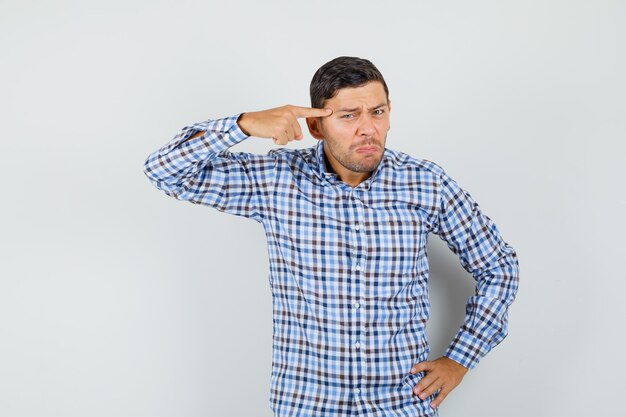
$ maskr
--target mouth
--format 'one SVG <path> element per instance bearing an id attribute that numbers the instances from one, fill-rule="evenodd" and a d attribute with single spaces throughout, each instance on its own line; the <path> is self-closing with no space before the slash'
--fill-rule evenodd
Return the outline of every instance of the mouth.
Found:
<path id="1" fill-rule="evenodd" d="M 365 146 L 363 147 L 357 148 L 356 151 L 358 153 L 373 153 L 377 151 L 378 151 L 379 148 L 376 146 Z"/>

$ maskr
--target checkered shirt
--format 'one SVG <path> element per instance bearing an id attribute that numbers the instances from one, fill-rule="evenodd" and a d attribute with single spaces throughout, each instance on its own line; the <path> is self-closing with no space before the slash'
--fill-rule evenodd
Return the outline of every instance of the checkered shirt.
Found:
<path id="1" fill-rule="evenodd" d="M 273 314 L 273 349 L 269 404 L 276 417 L 315 416 L 386 416 L 438 416 L 438 411 L 429 406 L 436 393 L 421 401 L 411 390 L 424 374 L 410 374 L 411 365 L 428 359 L 430 350 L 424 331 L 429 316 L 427 238 L 431 232 L 439 236 L 459 258 L 462 266 L 476 281 L 475 295 L 467 299 L 465 320 L 443 355 L 470 369 L 507 335 L 507 311 L 517 292 L 519 269 L 516 251 L 502 239 L 496 225 L 481 211 L 477 203 L 438 164 L 387 148 L 373 175 L 353 188 L 327 169 L 323 154 L 324 141 L 305 149 L 274 148 L 265 155 L 231 151 L 227 149 L 248 138 L 236 122 L 241 113 L 224 119 L 211 119 L 184 127 L 172 140 L 148 156 L 144 164 L 144 173 L 156 188 L 177 199 L 211 207 L 223 212 L 252 219 L 262 224 L 267 238 Z M 206 131 L 203 135 L 190 139 L 197 131 Z"/>

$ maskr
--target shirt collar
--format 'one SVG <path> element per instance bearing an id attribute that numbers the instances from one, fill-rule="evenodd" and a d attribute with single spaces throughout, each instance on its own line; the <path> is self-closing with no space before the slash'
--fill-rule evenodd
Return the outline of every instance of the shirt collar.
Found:
<path id="1" fill-rule="evenodd" d="M 317 144 L 314 148 L 315 164 L 314 168 L 315 172 L 322 180 L 326 180 L 333 183 L 340 181 L 335 173 L 334 173 L 327 167 L 324 155 L 324 141 L 319 139 Z M 370 185 L 377 177 L 382 168 L 388 164 L 387 152 L 387 148 L 385 148 L 380 162 L 370 176 L 356 187 L 361 187 L 368 189 Z"/>

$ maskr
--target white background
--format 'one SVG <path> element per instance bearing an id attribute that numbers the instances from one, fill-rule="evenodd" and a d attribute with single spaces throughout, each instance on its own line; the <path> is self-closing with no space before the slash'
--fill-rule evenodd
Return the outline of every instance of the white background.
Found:
<path id="1" fill-rule="evenodd" d="M 271 358 L 271 297 L 265 236 L 259 223 L 173 199 L 153 187 L 142 172 L 147 155 L 167 142 L 187 123 L 289 104 L 309 106 L 308 86 L 315 69 L 338 55 L 369 58 L 381 70 L 389 86 L 392 111 L 387 147 L 437 162 L 473 196 L 519 254 L 521 272 L 520 291 L 510 311 L 510 335 L 471 371 L 440 408 L 443 417 L 623 416 L 625 248 L 624 141 L 626 137 L 626 4 L 622 1 L 312 1 L 308 2 L 144 1 L 0 1 L 0 174 L 2 179 L 0 229 L 0 416 L 272 416 L 268 404 Z M 465 298 L 472 294 L 473 280 L 439 238 L 430 236 L 432 317 L 428 329 L 434 357 L 441 354 L 463 319 Z M 265 152 L 275 146 L 271 140 L 251 138 L 231 150 Z M 304 140 L 287 146 L 308 147 L 317 143 L 307 133 Z"/>

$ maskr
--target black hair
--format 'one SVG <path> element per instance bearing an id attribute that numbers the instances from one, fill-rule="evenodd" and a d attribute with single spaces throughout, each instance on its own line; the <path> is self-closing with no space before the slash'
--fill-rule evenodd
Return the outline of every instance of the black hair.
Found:
<path id="1" fill-rule="evenodd" d="M 358 87 L 372 81 L 379 81 L 383 86 L 388 100 L 389 94 L 388 88 L 382 75 L 372 62 L 366 59 L 356 57 L 340 56 L 326 63 L 319 68 L 314 75 L 311 81 L 310 88 L 311 108 L 323 108 L 325 101 L 335 96 L 339 89 L 350 87 Z"/>

